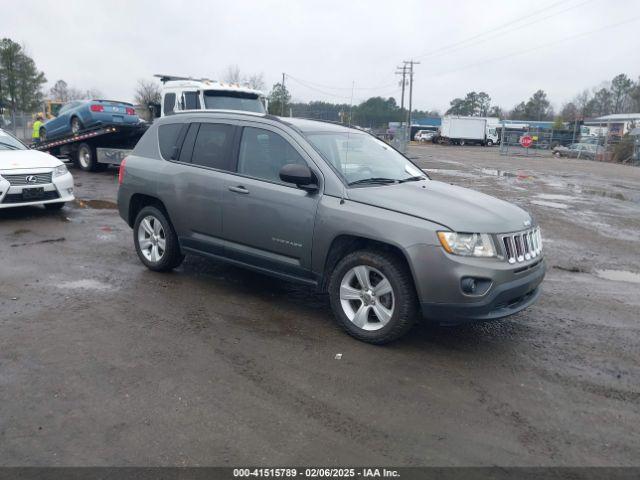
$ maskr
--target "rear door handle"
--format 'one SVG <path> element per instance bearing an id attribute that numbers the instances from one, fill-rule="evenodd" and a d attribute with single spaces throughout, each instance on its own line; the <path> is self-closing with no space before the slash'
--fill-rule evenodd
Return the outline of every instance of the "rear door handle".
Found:
<path id="1" fill-rule="evenodd" d="M 249 190 L 248 190 L 243 186 L 230 186 L 229 185 L 228 190 L 236 193 L 245 194 L 249 194 Z"/>

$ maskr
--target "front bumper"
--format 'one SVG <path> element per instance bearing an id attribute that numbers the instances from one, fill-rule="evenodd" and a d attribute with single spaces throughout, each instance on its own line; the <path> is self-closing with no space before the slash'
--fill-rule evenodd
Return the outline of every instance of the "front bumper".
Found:
<path id="1" fill-rule="evenodd" d="M 532 305 L 540 295 L 540 285 L 545 275 L 546 266 L 543 254 L 531 260 L 513 265 L 503 260 L 475 258 L 457 256 L 446 253 L 443 248 L 436 246 L 416 246 L 407 251 L 414 278 L 423 316 L 430 321 L 442 325 L 453 325 L 470 322 L 493 320 L 514 314 Z M 467 278 L 476 279 L 482 286 L 474 293 L 463 292 L 462 281 Z"/>
<path id="2" fill-rule="evenodd" d="M 487 321 L 507 317 L 527 308 L 537 300 L 541 292 L 540 285 L 545 275 L 546 269 L 544 260 L 541 260 L 537 265 L 521 277 L 494 287 L 483 297 L 474 302 L 462 303 L 436 303 L 422 302 L 421 306 L 424 317 L 441 325 L 456 325 L 470 322 Z"/>
<path id="3" fill-rule="evenodd" d="M 5 179 L 0 176 L 0 209 L 38 205 L 42 205 L 50 203 L 62 203 L 74 200 L 74 181 L 71 173 L 67 173 L 56 177 L 52 179 L 51 183 L 31 185 L 12 185 Z M 35 199 L 31 201 L 22 201 L 22 190 L 26 188 L 32 188 L 35 187 L 42 187 L 45 193 L 45 197 L 40 199 Z M 42 171 L 38 171 L 34 173 L 45 173 Z M 24 175 L 34 172 L 30 171 Z"/>

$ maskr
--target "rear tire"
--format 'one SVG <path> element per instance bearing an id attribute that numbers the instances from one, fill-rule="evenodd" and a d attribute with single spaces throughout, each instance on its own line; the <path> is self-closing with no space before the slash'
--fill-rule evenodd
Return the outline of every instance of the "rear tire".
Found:
<path id="1" fill-rule="evenodd" d="M 48 210 L 56 211 L 61 209 L 64 207 L 65 203 L 66 202 L 56 202 L 58 203 L 54 203 L 44 204 L 44 207 Z"/>
<path id="2" fill-rule="evenodd" d="M 464 139 L 460 139 L 458 142 L 459 146 L 463 146 L 465 145 L 465 141 Z"/>
<path id="3" fill-rule="evenodd" d="M 180 265 L 184 259 L 184 255 L 181 253 L 178 238 L 171 223 L 165 213 L 156 207 L 148 206 L 141 209 L 136 218 L 133 229 L 135 249 L 142 263 L 151 270 L 161 272 L 169 271 Z"/>
<path id="4" fill-rule="evenodd" d="M 388 252 L 375 250 L 361 250 L 351 253 L 340 260 L 332 273 L 329 284 L 329 291 L 331 306 L 335 317 L 340 326 L 353 337 L 365 342 L 379 345 L 391 342 L 405 335 L 415 323 L 417 316 L 417 298 L 412 276 L 405 262 L 396 255 Z"/>
<path id="5" fill-rule="evenodd" d="M 72 134 L 76 135 L 84 128 L 82 123 L 78 117 L 73 117 L 71 120 L 71 130 Z"/>
<path id="6" fill-rule="evenodd" d="M 97 170 L 97 166 L 96 151 L 94 147 L 87 143 L 81 143 L 78 147 L 75 158 L 74 162 L 75 166 L 85 171 L 93 171 Z"/>

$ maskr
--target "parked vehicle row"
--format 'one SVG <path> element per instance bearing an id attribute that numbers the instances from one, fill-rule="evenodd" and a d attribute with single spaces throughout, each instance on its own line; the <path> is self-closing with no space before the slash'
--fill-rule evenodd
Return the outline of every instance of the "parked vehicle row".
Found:
<path id="1" fill-rule="evenodd" d="M 168 271 L 178 266 L 186 254 L 198 254 L 313 287 L 328 294 L 335 317 L 346 332 L 363 341 L 379 344 L 398 339 L 410 329 L 419 315 L 444 325 L 500 318 L 520 311 L 536 301 L 545 272 L 540 230 L 528 213 L 507 202 L 467 189 L 432 180 L 412 162 L 384 142 L 364 132 L 335 124 L 291 118 L 279 118 L 247 112 L 184 112 L 160 119 L 150 127 L 120 167 L 118 201 L 119 213 L 131 228 L 138 259 L 152 271 Z"/>
<path id="2" fill-rule="evenodd" d="M 568 147 L 560 146 L 556 146 L 553 150 L 553 154 L 558 157 L 579 158 L 589 159 L 593 160 L 604 153 L 604 147 L 598 145 L 593 143 L 572 143 Z"/>

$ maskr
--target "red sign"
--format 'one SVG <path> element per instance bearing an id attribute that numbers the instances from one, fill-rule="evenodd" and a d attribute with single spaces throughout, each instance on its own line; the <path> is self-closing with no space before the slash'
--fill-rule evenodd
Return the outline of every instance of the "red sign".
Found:
<path id="1" fill-rule="evenodd" d="M 525 135 L 521 137 L 520 138 L 520 142 L 521 146 L 525 148 L 529 148 L 532 144 L 533 142 L 533 138 L 529 135 Z"/>

